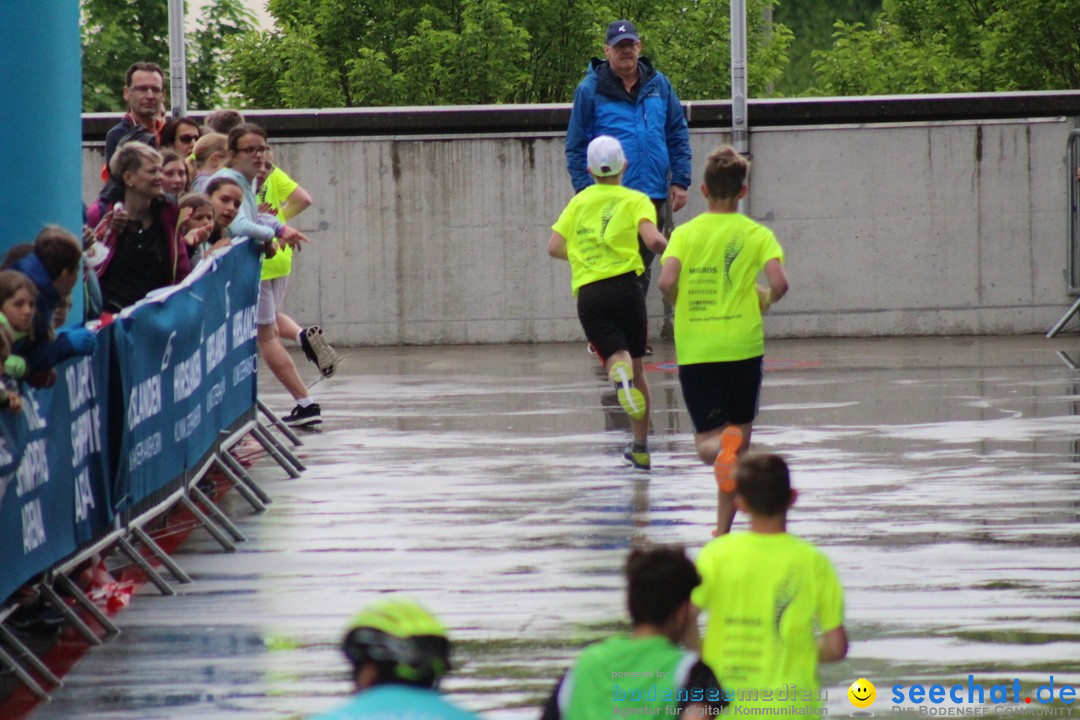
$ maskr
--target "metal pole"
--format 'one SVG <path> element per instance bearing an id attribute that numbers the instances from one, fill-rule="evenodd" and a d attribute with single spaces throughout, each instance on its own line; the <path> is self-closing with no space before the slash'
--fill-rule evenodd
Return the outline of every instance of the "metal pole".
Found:
<path id="1" fill-rule="evenodd" d="M 749 153 L 748 139 L 746 61 L 747 57 L 746 20 L 746 0 L 731 0 L 730 9 L 731 82 L 732 110 L 732 137 L 734 149 L 745 157 Z M 740 202 L 740 211 L 746 214 L 749 210 L 748 198 Z"/>
<path id="2" fill-rule="evenodd" d="M 184 21 L 184 0 L 169 0 L 168 6 L 169 28 L 170 76 L 170 84 L 172 104 L 171 114 L 174 118 L 186 115 L 187 111 L 187 88 Z"/>

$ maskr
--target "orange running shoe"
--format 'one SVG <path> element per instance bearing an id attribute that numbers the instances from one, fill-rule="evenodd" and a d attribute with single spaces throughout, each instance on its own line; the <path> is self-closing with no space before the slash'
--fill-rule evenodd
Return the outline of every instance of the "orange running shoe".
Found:
<path id="1" fill-rule="evenodd" d="M 720 491 L 727 493 L 735 492 L 735 485 L 733 473 L 738 454 L 744 439 L 744 433 L 738 426 L 729 425 L 722 431 L 720 439 L 721 443 L 720 450 L 714 462 L 714 474 Z"/>

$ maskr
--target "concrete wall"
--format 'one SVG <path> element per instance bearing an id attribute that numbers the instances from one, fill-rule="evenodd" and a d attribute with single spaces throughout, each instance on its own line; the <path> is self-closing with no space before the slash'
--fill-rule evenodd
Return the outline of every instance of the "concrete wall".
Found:
<path id="1" fill-rule="evenodd" d="M 1066 257 L 1066 170 L 1063 160 L 1073 118 L 1052 118 L 759 128 L 753 132 L 750 214 L 772 227 L 785 249 L 792 291 L 770 313 L 765 328 L 771 337 L 1012 333 L 1045 332 L 1070 305 L 1063 276 Z M 559 341 L 582 338 L 569 288 L 568 265 L 547 258 L 548 229 L 572 193 L 565 169 L 561 132 L 496 135 L 271 138 L 278 163 L 312 193 L 316 203 L 294 223 L 314 240 L 297 260 L 286 310 L 303 323 L 320 322 L 336 343 L 369 345 Z M 709 150 L 729 138 L 724 131 L 691 128 L 695 179 Z M 100 188 L 100 144 L 88 142 L 84 151 L 84 195 L 89 201 Z M 649 295 L 653 335 L 660 331 L 664 309 L 654 288 Z M 681 222 L 704 210 L 703 199 L 694 188 L 689 206 L 675 216 Z"/>

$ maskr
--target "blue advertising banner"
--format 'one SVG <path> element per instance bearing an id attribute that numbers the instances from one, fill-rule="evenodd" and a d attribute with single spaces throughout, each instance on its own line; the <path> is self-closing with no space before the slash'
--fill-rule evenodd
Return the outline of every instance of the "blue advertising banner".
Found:
<path id="1" fill-rule="evenodd" d="M 117 358 L 122 369 L 122 394 L 125 410 L 122 427 L 116 485 L 116 511 L 125 510 L 178 479 L 214 446 L 218 432 L 254 405 L 256 388 L 255 361 L 255 316 L 259 287 L 259 261 L 252 248 L 245 242 L 200 267 L 180 286 L 130 308 L 114 322 Z"/>
<path id="2" fill-rule="evenodd" d="M 0 528 L 5 541 L 0 544 L 0 601 L 7 597 L 25 581 L 67 557 L 109 530 L 113 516 L 108 481 L 108 444 L 104 423 L 105 395 L 109 366 L 109 327 L 99 333 L 97 351 L 91 356 L 71 359 L 56 367 L 58 379 L 53 388 L 37 390 L 23 388 L 21 411 L 0 413 Z"/>

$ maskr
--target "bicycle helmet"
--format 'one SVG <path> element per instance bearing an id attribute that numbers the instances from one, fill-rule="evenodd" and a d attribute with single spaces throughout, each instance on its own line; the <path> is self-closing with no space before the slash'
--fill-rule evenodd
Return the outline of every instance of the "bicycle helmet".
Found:
<path id="1" fill-rule="evenodd" d="M 388 677 L 388 681 L 431 687 L 450 669 L 449 654 L 449 640 L 442 624 L 422 606 L 406 598 L 393 598 L 380 601 L 364 609 L 350 621 L 343 643 L 343 651 L 357 671 L 365 662 L 376 662 Z"/>

